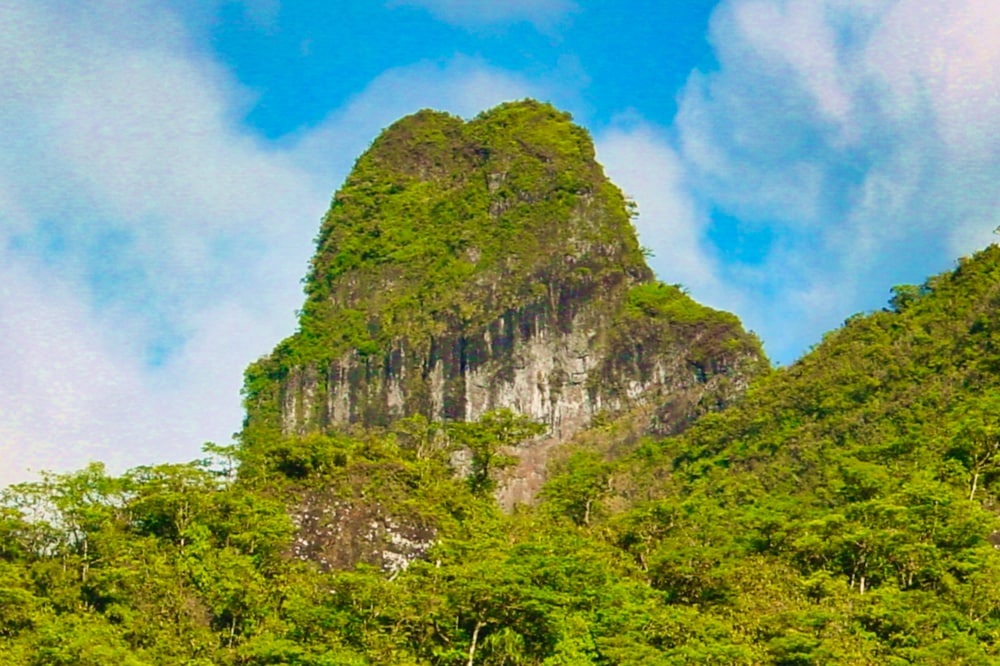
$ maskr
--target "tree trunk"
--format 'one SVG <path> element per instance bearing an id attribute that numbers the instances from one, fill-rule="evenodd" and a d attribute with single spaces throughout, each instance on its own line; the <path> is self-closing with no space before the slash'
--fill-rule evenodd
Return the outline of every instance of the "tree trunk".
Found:
<path id="1" fill-rule="evenodd" d="M 479 632 L 484 625 L 483 621 L 477 621 L 472 636 L 471 644 L 469 650 L 469 657 L 467 662 L 467 666 L 474 666 L 474 656 L 477 645 Z"/>

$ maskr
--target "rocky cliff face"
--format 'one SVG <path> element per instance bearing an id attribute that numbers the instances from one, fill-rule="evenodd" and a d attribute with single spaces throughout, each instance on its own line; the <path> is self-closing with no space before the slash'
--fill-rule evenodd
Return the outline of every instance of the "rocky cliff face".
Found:
<path id="1" fill-rule="evenodd" d="M 509 408 L 547 426 L 547 434 L 518 451 L 523 463 L 501 487 L 504 503 L 531 499 L 549 447 L 586 427 L 597 414 L 614 413 L 645 404 L 656 407 L 650 427 L 663 433 L 679 430 L 697 413 L 723 405 L 743 389 L 751 375 L 767 366 L 755 337 L 746 334 L 735 317 L 699 306 L 677 288 L 654 282 L 638 244 L 623 197 L 595 162 L 591 138 L 566 115 L 545 104 L 529 101 L 503 105 L 469 122 L 428 110 L 404 119 L 387 129 L 358 161 L 323 222 L 306 289 L 299 331 L 247 371 L 244 445 L 361 425 L 383 426 L 416 413 L 433 420 L 475 420 L 490 409 Z"/>

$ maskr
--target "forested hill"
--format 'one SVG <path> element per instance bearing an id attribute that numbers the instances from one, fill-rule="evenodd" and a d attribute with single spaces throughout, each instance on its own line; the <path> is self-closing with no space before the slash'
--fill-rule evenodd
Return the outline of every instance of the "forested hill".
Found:
<path id="1" fill-rule="evenodd" d="M 896 287 L 886 310 L 853 317 L 794 365 L 758 376 L 737 404 L 701 416 L 687 431 L 670 437 L 638 436 L 629 412 L 603 416 L 551 453 L 549 478 L 537 503 L 505 514 L 493 498 L 496 473 L 511 462 L 504 446 L 537 434 L 538 425 L 510 411 L 490 411 L 477 421 L 440 423 L 416 413 L 376 427 L 311 432 L 276 439 L 266 450 L 209 446 L 204 462 L 140 468 L 116 477 L 97 466 L 6 489 L 0 507 L 0 662 L 21 665 L 275 665 L 394 664 L 461 665 L 762 664 L 994 664 L 1000 662 L 1000 553 L 989 541 L 1000 526 L 995 509 L 1000 485 L 1000 248 L 992 246 L 920 286 Z M 455 448 L 472 453 L 471 461 L 456 463 Z M 625 301 L 641 311 L 646 299 Z"/>
<path id="2" fill-rule="evenodd" d="M 706 641 L 717 647 L 730 641 L 745 663 L 813 664 L 850 663 L 986 664 L 1000 660 L 1000 557 L 994 547 L 1000 474 L 1000 248 L 992 246 L 920 286 L 897 286 L 886 310 L 849 319 L 798 362 L 757 382 L 739 406 L 707 416 L 684 436 L 646 444 L 627 460 L 610 466 L 600 501 L 604 538 L 629 554 L 647 582 L 672 604 L 697 614 L 705 633 L 691 631 L 683 638 L 688 648 Z M 577 452 L 580 468 L 549 484 L 549 495 L 569 516 L 580 515 L 580 501 L 567 501 L 595 461 Z"/>
<path id="3" fill-rule="evenodd" d="M 541 483 L 550 449 L 589 426 L 593 419 L 640 411 L 649 431 L 679 432 L 698 414 L 724 407 L 740 395 L 754 376 L 770 368 L 756 337 L 744 331 L 738 317 L 697 304 L 679 286 L 655 282 L 630 221 L 634 210 L 598 164 L 590 135 L 567 114 L 539 101 L 525 100 L 503 104 L 468 121 L 428 109 L 399 120 L 381 133 L 358 159 L 323 220 L 305 289 L 298 330 L 247 369 L 245 389 L 246 421 L 240 437 L 246 463 L 273 457 L 293 440 L 358 428 L 388 427 L 413 416 L 432 422 L 474 422 L 494 411 L 508 410 L 539 425 L 535 434 L 515 449 L 513 439 L 503 448 L 520 462 L 498 478 L 497 498 L 506 506 L 532 500 Z"/>

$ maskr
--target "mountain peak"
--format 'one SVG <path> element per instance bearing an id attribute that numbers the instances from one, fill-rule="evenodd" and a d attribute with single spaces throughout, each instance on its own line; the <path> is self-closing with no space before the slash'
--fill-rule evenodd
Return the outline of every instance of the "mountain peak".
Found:
<path id="1" fill-rule="evenodd" d="M 682 291 L 653 282 L 620 190 L 609 181 L 595 159 L 592 138 L 566 114 L 545 103 L 525 100 L 502 105 L 468 121 L 426 109 L 394 123 L 361 155 L 323 221 L 309 275 L 299 331 L 248 370 L 246 391 L 248 412 L 244 443 L 359 425 L 380 427 L 416 413 L 432 420 L 475 420 L 490 410 L 510 409 L 546 426 L 548 441 L 562 441 L 588 425 L 597 413 L 619 412 L 641 405 L 672 405 L 667 430 L 679 429 L 691 415 L 730 400 L 762 364 L 759 343 L 744 332 L 735 317 L 695 305 Z"/>

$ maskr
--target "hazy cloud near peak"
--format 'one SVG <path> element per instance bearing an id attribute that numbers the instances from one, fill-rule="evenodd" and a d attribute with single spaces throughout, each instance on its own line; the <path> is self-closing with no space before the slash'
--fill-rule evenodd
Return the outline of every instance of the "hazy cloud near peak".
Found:
<path id="1" fill-rule="evenodd" d="M 696 297 L 730 308 L 737 307 L 733 295 L 725 292 L 719 282 L 717 261 L 703 240 L 708 218 L 697 206 L 685 183 L 685 167 L 662 130 L 646 122 L 616 125 L 595 136 L 597 155 L 611 180 L 617 184 L 627 196 L 637 202 L 639 215 L 635 222 L 641 242 L 653 253 L 649 262 L 661 279 L 671 283 L 679 282 L 692 291 Z"/>
<path id="2" fill-rule="evenodd" d="M 459 55 L 445 62 L 424 61 L 385 71 L 369 83 L 364 90 L 348 100 L 316 127 L 310 129 L 294 139 L 294 153 L 297 160 L 315 172 L 332 172 L 344 177 L 357 157 L 382 130 L 400 118 L 426 108 L 433 108 L 467 118 L 505 101 L 535 96 L 543 97 L 553 86 L 525 79 L 508 72 L 491 67 L 477 59 Z"/>

